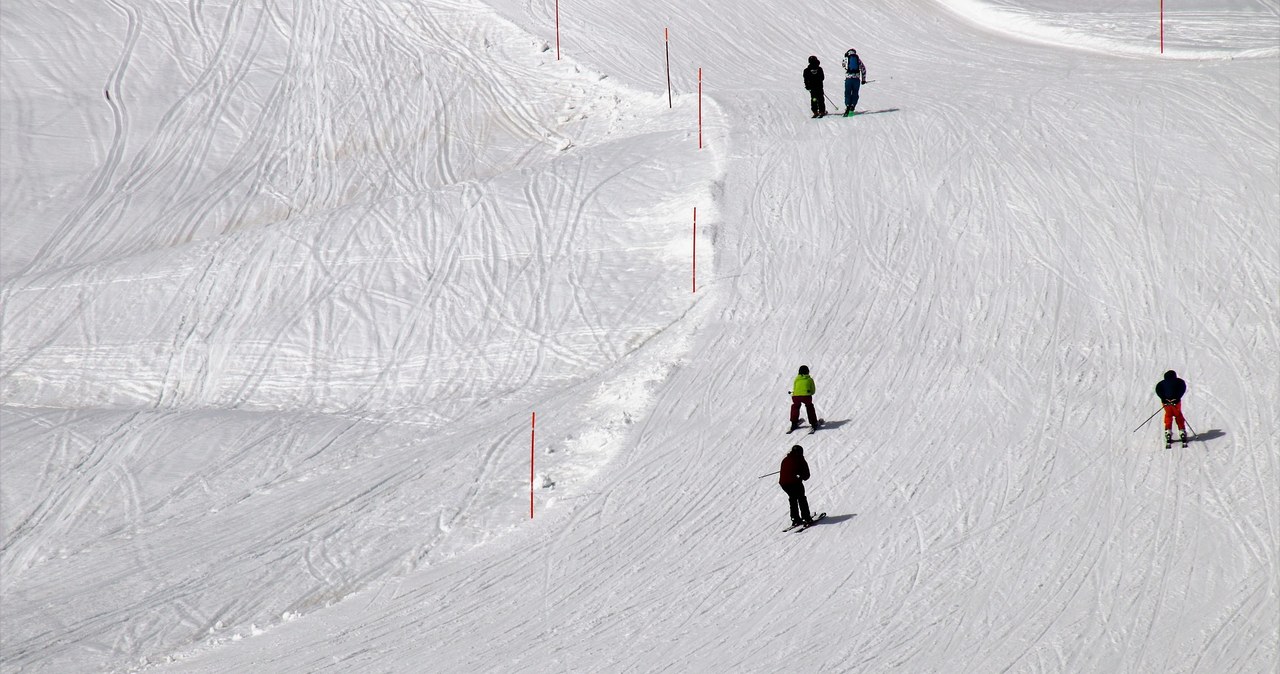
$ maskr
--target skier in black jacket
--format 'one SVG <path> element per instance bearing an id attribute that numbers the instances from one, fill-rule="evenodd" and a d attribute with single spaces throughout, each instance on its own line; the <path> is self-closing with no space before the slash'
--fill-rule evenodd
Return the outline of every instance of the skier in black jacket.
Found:
<path id="1" fill-rule="evenodd" d="M 1166 443 L 1171 442 L 1171 435 L 1172 421 L 1176 419 L 1180 432 L 1180 440 L 1185 444 L 1187 440 L 1185 427 L 1186 423 L 1181 410 L 1181 400 L 1187 389 L 1186 382 L 1177 377 L 1176 371 L 1170 370 L 1164 374 L 1163 379 L 1155 385 L 1155 393 L 1161 399 L 1164 413 L 1164 423 Z"/>
<path id="2" fill-rule="evenodd" d="M 812 55 L 808 59 L 808 67 L 803 70 L 804 85 L 810 94 L 811 110 L 815 119 L 826 115 L 825 98 L 823 87 L 824 74 L 819 59 Z"/>

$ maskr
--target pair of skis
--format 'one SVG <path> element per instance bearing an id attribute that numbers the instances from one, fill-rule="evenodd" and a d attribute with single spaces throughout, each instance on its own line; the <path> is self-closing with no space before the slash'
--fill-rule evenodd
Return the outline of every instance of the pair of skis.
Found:
<path id="1" fill-rule="evenodd" d="M 817 419 L 816 425 L 811 426 L 809 434 L 813 434 L 825 424 L 825 419 Z M 789 434 L 803 426 L 799 423 L 798 423 L 787 430 L 788 435 Z"/>
<path id="2" fill-rule="evenodd" d="M 826 517 L 827 513 L 823 512 L 813 517 L 810 522 L 806 523 L 804 522 L 793 524 L 782 531 L 785 532 L 783 533 L 792 531 L 801 532 L 817 523 Z"/>
<path id="3" fill-rule="evenodd" d="M 1184 431 L 1180 437 L 1181 447 L 1186 449 L 1192 436 L 1187 436 Z M 1165 449 L 1171 449 L 1173 441 L 1172 433 L 1165 433 Z"/>

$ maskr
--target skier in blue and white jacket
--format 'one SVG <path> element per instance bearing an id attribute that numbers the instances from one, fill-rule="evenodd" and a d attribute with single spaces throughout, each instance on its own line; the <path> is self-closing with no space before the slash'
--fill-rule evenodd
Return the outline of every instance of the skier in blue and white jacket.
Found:
<path id="1" fill-rule="evenodd" d="M 842 62 L 846 72 L 845 85 L 845 99 L 846 109 L 843 115 L 848 116 L 853 114 L 858 101 L 860 85 L 866 83 L 866 72 L 865 65 L 854 49 L 849 49 L 846 53 Z"/>

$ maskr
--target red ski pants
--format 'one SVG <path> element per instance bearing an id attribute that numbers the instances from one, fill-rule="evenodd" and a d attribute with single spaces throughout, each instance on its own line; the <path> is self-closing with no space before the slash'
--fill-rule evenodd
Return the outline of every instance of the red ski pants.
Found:
<path id="1" fill-rule="evenodd" d="M 1164 427 L 1167 431 L 1171 430 L 1172 424 L 1171 422 L 1176 419 L 1179 430 L 1185 430 L 1185 420 L 1181 411 L 1181 404 L 1179 400 L 1178 402 L 1168 403 L 1164 404 L 1163 408 L 1164 412 Z"/>
<path id="2" fill-rule="evenodd" d="M 801 405 L 805 406 L 808 419 L 811 426 L 816 426 L 818 418 L 812 400 L 812 396 L 799 396 L 793 395 L 790 413 L 790 421 L 798 423 Z"/>

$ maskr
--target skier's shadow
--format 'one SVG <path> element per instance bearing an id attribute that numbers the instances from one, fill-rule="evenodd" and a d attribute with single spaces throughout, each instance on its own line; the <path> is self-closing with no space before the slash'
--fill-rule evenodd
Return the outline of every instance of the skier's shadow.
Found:
<path id="1" fill-rule="evenodd" d="M 816 523 L 812 526 L 822 526 L 846 521 L 854 518 L 858 514 L 854 513 L 853 514 L 839 515 L 829 515 Z"/>
<path id="2" fill-rule="evenodd" d="M 1218 429 L 1210 429 L 1210 430 L 1197 434 L 1193 437 L 1188 439 L 1191 442 L 1206 441 L 1222 437 L 1226 435 L 1225 431 Z"/>
<path id="3" fill-rule="evenodd" d="M 845 419 L 841 420 L 826 420 L 818 430 L 834 429 L 849 423 L 852 419 Z"/>
<path id="4" fill-rule="evenodd" d="M 858 112 L 855 116 L 861 116 L 893 112 L 896 112 L 900 110 L 900 108 L 888 108 L 884 109 L 874 110 L 862 112 Z"/>

